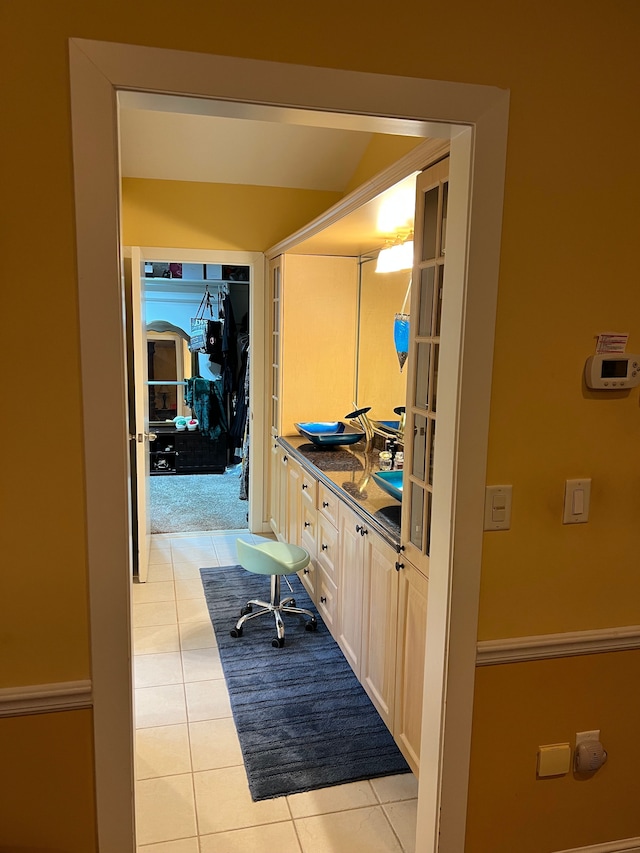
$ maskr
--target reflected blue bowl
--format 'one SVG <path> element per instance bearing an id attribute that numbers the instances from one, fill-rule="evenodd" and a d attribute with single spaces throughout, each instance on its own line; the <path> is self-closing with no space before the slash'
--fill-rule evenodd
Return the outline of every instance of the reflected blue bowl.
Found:
<path id="1" fill-rule="evenodd" d="M 400 420 L 382 420 L 378 421 L 374 420 L 373 423 L 380 428 L 393 432 L 398 432 L 400 425 Z"/>
<path id="2" fill-rule="evenodd" d="M 382 471 L 373 473 L 373 477 L 377 485 L 398 501 L 402 501 L 403 481 L 403 470 L 394 470 L 392 471 Z"/>
<path id="3" fill-rule="evenodd" d="M 342 422 L 307 422 L 294 424 L 299 433 L 318 446 L 336 446 L 347 445 L 356 443 L 365 437 L 365 433 L 361 430 L 356 429 Z"/>

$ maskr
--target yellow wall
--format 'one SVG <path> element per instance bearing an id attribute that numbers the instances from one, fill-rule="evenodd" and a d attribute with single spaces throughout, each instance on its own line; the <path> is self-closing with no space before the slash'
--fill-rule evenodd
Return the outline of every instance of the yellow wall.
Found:
<path id="1" fill-rule="evenodd" d="M 0 799 L 0 853 L 92 853 L 95 849 L 95 818 L 93 781 L 92 713 L 85 710 L 3 719 L 0 728 L 0 752 L 3 770 L 2 795 Z"/>
<path id="2" fill-rule="evenodd" d="M 126 245 L 254 251 L 265 251 L 323 212 L 342 197 L 336 192 L 251 186 L 124 178 L 122 190 L 123 241 Z"/>
<path id="3" fill-rule="evenodd" d="M 598 330 L 630 331 L 630 349 L 640 350 L 640 289 L 637 285 L 637 203 L 640 187 L 636 148 L 639 133 L 637 40 L 640 6 L 627 0 L 599 3 L 540 1 L 531 15 L 510 0 L 405 3 L 392 10 L 380 0 L 306 7 L 288 0 L 236 4 L 194 0 L 185 8 L 170 1 L 14 1 L 3 5 L 2 241 L 4 325 L 8 353 L 3 478 L 8 487 L 3 516 L 3 587 L 0 599 L 0 687 L 88 677 L 89 673 L 81 412 L 68 78 L 67 40 L 71 36 L 400 75 L 509 87 L 511 104 L 488 471 L 488 482 L 514 484 L 513 524 L 510 533 L 486 534 L 479 633 L 486 638 L 639 623 L 637 562 L 640 491 L 637 487 L 638 394 L 600 399 L 583 391 L 580 373 Z M 523 664 L 481 672 L 476 717 L 469 831 L 474 853 L 490 851 L 497 831 L 480 820 L 477 805 L 488 780 L 478 771 L 491 720 L 506 703 L 517 711 L 529 743 L 553 741 L 556 724 L 538 725 L 555 698 L 543 692 L 521 693 Z M 618 748 L 601 782 L 589 787 L 570 778 L 554 788 L 556 812 L 545 810 L 538 796 L 501 813 L 500 832 L 535 839 L 565 838 L 564 803 L 574 816 L 579 798 L 587 810 L 608 809 L 607 835 L 640 834 L 637 817 L 629 826 L 625 781 L 613 771 L 625 749 Z M 626 701 L 625 671 L 635 678 L 625 653 L 618 658 L 623 673 L 598 700 L 586 692 L 567 715 L 566 727 L 578 730 L 585 713 L 596 727 L 605 717 L 620 744 L 635 740 L 637 714 Z M 49 785 L 92 787 L 84 729 L 78 728 L 61 765 L 53 744 L 40 752 L 40 773 Z M 593 476 L 592 516 L 588 525 L 565 528 L 559 523 L 564 479 Z M 32 737 L 49 730 L 45 717 L 33 717 L 27 727 L 2 719 L 0 730 L 11 738 L 10 764 L 29 761 Z M 494 784 L 513 773 L 531 780 L 530 750 L 491 756 Z M 11 827 L 31 838 L 33 818 L 29 785 L 18 778 Z M 582 661 L 564 661 L 563 677 L 572 684 L 583 671 Z M 74 850 L 76 827 L 70 822 L 65 849 Z M 590 822 L 582 840 L 603 840 Z M 46 340 L 52 332 L 57 337 L 53 356 Z M 551 680 L 552 691 L 564 696 L 558 679 Z"/>
<path id="4" fill-rule="evenodd" d="M 637 766 L 640 750 L 630 732 L 631 720 L 640 718 L 640 702 L 637 688 L 640 681 L 640 650 L 562 659 L 483 667 L 477 670 L 468 829 L 465 853 L 545 853 L 639 836 Z M 576 732 L 601 730 L 601 739 L 609 754 L 606 764 L 595 774 L 575 774 L 537 779 L 536 774 L 537 749 L 542 745 L 574 742 Z"/>

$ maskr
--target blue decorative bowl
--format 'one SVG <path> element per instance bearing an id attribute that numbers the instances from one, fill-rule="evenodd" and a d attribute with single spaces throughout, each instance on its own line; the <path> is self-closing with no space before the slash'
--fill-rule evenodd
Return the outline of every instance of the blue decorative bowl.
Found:
<path id="1" fill-rule="evenodd" d="M 316 445 L 321 446 L 336 446 L 347 445 L 356 443 L 365 437 L 364 431 L 356 429 L 342 422 L 308 422 L 294 424 L 299 433 Z"/>
<path id="2" fill-rule="evenodd" d="M 382 471 L 373 473 L 373 477 L 378 486 L 398 501 L 402 501 L 403 483 L 403 470 L 393 470 L 391 471 Z"/>

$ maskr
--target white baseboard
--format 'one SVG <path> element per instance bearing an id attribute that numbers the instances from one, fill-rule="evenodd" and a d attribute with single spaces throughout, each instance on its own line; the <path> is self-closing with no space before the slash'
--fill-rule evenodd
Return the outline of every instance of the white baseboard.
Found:
<path id="1" fill-rule="evenodd" d="M 482 666 L 584 655 L 636 649 L 640 648 L 640 625 L 603 629 L 491 640 L 478 642 L 477 649 L 476 666 Z"/>
<path id="2" fill-rule="evenodd" d="M 31 685 L 20 687 L 0 689 L 0 717 L 6 717 L 74 710 L 92 707 L 93 702 L 91 680 L 65 682 L 41 685 Z"/>
<path id="3" fill-rule="evenodd" d="M 640 853 L 640 837 L 624 839 L 618 841 L 605 843 L 589 846 L 558 851 L 556 853 Z"/>

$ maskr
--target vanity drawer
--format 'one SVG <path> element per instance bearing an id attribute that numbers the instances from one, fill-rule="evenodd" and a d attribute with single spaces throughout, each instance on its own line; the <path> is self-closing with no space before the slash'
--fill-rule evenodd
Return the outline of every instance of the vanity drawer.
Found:
<path id="1" fill-rule="evenodd" d="M 318 488 L 319 492 L 318 497 L 318 507 L 321 513 L 332 523 L 335 528 L 338 524 L 338 512 L 339 500 L 337 496 L 327 487 L 323 483 L 319 483 Z"/>
<path id="2" fill-rule="evenodd" d="M 316 582 L 317 570 L 313 558 L 305 568 L 298 572 L 298 576 L 313 602 L 316 602 Z"/>
<path id="3" fill-rule="evenodd" d="M 337 627 L 336 623 L 337 609 L 337 587 L 327 575 L 323 568 L 318 566 L 316 572 L 316 589 L 317 593 L 316 604 L 318 610 L 323 620 L 334 638 L 336 637 Z"/>
<path id="4" fill-rule="evenodd" d="M 318 561 L 328 576 L 335 584 L 337 581 L 337 569 L 339 554 L 338 531 L 321 513 L 318 513 L 317 522 L 317 552 Z"/>
<path id="5" fill-rule="evenodd" d="M 318 481 L 303 469 L 301 477 L 301 489 L 303 506 L 308 505 L 315 509 L 317 506 L 317 493 Z"/>

